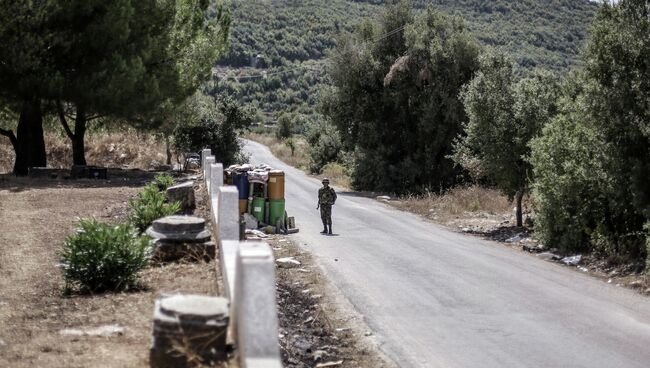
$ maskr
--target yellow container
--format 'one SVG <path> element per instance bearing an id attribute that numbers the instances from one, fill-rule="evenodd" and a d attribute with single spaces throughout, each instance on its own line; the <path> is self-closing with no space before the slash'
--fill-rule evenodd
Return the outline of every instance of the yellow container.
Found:
<path id="1" fill-rule="evenodd" d="M 268 187 L 268 198 L 273 200 L 277 200 L 284 199 L 285 191 L 285 172 L 278 170 L 272 170 L 269 172 Z"/>
<path id="2" fill-rule="evenodd" d="M 243 214 L 247 212 L 248 210 L 248 200 L 246 199 L 240 199 L 239 202 L 239 210 L 240 214 Z"/>

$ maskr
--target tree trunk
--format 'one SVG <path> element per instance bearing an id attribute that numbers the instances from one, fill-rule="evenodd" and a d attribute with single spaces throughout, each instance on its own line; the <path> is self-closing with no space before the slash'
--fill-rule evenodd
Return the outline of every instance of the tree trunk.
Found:
<path id="1" fill-rule="evenodd" d="M 524 193 L 524 189 L 520 189 L 516 194 L 515 196 L 516 202 L 516 226 L 518 227 L 522 227 L 523 225 L 522 205 L 522 201 Z"/>
<path id="2" fill-rule="evenodd" d="M 18 176 L 26 176 L 30 167 L 45 167 L 47 163 L 42 122 L 41 100 L 37 98 L 24 101 L 20 115 L 17 129 L 15 149 L 16 151 L 16 158 L 14 168 L 14 173 Z"/>
<path id="3" fill-rule="evenodd" d="M 77 109 L 75 121 L 75 128 L 73 136 L 71 137 L 73 153 L 73 165 L 86 165 L 85 152 L 85 139 L 86 125 L 87 119 L 85 111 L 82 107 L 77 106 Z"/>
<path id="4" fill-rule="evenodd" d="M 170 141 L 169 136 L 165 134 L 166 153 L 166 163 L 167 165 L 171 165 L 172 163 L 172 154 L 170 146 Z"/>

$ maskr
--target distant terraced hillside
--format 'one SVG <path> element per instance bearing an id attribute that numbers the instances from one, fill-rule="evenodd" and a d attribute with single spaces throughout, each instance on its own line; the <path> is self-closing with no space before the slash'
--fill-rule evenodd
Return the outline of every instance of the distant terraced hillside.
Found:
<path id="1" fill-rule="evenodd" d="M 321 63 L 328 49 L 335 45 L 336 36 L 340 33 L 352 30 L 356 25 L 381 13 L 384 9 L 383 0 L 258 0 L 246 1 L 238 0 L 231 3 L 234 24 L 230 52 L 218 62 L 220 81 L 210 88 L 213 93 L 226 91 L 244 102 L 257 104 L 260 110 L 269 113 L 277 111 L 293 111 L 308 115 L 312 114 L 317 90 L 323 76 Z M 579 64 L 579 53 L 584 43 L 589 25 L 598 5 L 586 0 L 521 0 L 515 1 L 495 0 L 413 0 L 412 5 L 417 9 L 433 6 L 449 13 L 463 17 L 471 30 L 483 44 L 497 46 L 507 50 L 522 68 L 522 72 L 537 67 L 566 72 L 571 66 Z M 234 76 L 259 75 L 261 67 L 269 73 L 268 78 L 235 79 Z M 274 74 L 297 66 L 309 60 L 305 68 L 282 74 Z M 234 77 L 225 80 L 224 74 Z M 258 70 L 249 69 L 254 65 Z"/>

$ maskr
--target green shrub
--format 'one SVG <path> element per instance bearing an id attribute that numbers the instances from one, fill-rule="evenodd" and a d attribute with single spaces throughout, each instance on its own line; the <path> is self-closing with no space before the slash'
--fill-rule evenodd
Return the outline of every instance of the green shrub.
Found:
<path id="1" fill-rule="evenodd" d="M 309 151 L 311 160 L 310 169 L 311 173 L 320 173 L 324 166 L 329 163 L 338 161 L 342 157 L 343 151 L 343 146 L 341 142 L 341 137 L 338 131 L 332 124 L 323 123 L 322 124 L 313 126 L 309 131 L 307 136 L 307 140 L 309 144 Z"/>
<path id="2" fill-rule="evenodd" d="M 172 176 L 168 174 L 164 173 L 155 176 L 153 184 L 157 187 L 159 191 L 163 192 L 168 188 L 174 185 L 174 180 Z"/>
<path id="3" fill-rule="evenodd" d="M 74 289 L 85 292 L 119 291 L 127 289 L 135 285 L 138 279 L 138 272 L 147 265 L 151 248 L 151 240 L 147 237 L 137 236 L 134 228 L 129 225 L 112 225 L 100 223 L 93 219 L 83 219 L 78 222 L 75 234 L 68 237 L 65 241 L 61 257 L 63 273 L 67 290 Z"/>
<path id="4" fill-rule="evenodd" d="M 294 121 L 294 116 L 284 113 L 279 116 L 277 123 L 275 132 L 276 138 L 281 139 L 279 140 L 285 139 L 291 137 L 293 130 Z"/>
<path id="5" fill-rule="evenodd" d="M 128 217 L 129 223 L 139 230 L 140 232 L 144 232 L 156 219 L 175 214 L 179 212 L 181 208 L 180 202 L 166 203 L 166 199 L 164 194 L 158 191 L 158 187 L 152 184 L 145 187 L 143 191 L 139 193 L 137 199 L 129 201 L 130 212 Z"/>

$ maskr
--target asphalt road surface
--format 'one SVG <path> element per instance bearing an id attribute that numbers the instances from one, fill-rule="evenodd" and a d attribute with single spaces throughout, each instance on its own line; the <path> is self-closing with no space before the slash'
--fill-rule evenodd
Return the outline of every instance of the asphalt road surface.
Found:
<path id="1" fill-rule="evenodd" d="M 305 249 L 311 252 L 330 280 L 363 316 L 379 342 L 382 350 L 401 367 L 583 367 L 587 368 L 650 367 L 650 300 L 631 291 L 603 282 L 562 266 L 544 261 L 491 242 L 453 232 L 374 200 L 340 192 L 333 210 L 334 237 L 321 235 L 322 225 L 317 206 L 318 181 L 276 159 L 264 145 L 247 141 L 245 149 L 252 154 L 251 163 L 266 163 L 286 172 L 286 203 L 288 215 L 295 216 L 300 232 L 295 236 Z"/>

